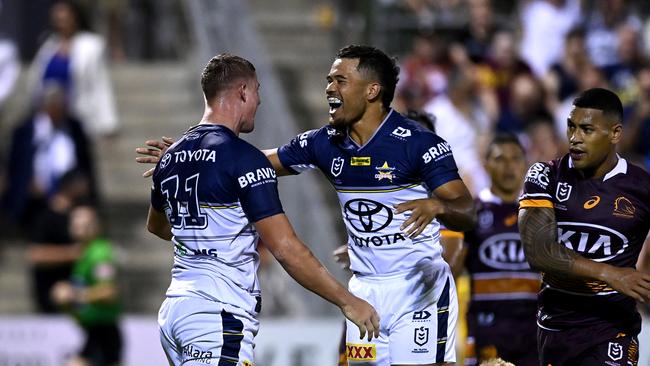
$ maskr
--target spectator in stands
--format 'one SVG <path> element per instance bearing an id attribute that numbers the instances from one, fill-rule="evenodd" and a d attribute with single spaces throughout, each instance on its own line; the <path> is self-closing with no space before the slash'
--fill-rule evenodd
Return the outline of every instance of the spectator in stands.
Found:
<path id="1" fill-rule="evenodd" d="M 609 87 L 605 76 L 602 70 L 596 66 L 590 63 L 583 65 L 583 67 L 578 75 L 578 87 L 576 93 L 568 96 L 563 100 L 554 111 L 554 117 L 556 133 L 560 136 L 564 136 L 566 134 L 567 122 L 567 117 L 573 108 L 573 101 L 577 96 L 580 91 L 598 87 L 605 88 Z"/>
<path id="2" fill-rule="evenodd" d="M 502 30 L 497 32 L 494 36 L 491 43 L 488 58 L 484 63 L 478 65 L 477 70 L 478 79 L 481 86 L 492 90 L 497 94 L 499 111 L 509 109 L 511 101 L 511 92 L 513 85 L 513 80 L 522 75 L 531 75 L 531 70 L 527 63 L 520 58 L 517 52 L 515 37 L 513 33 L 509 31 Z M 497 118 L 498 113 L 494 113 L 493 118 Z"/>
<path id="3" fill-rule="evenodd" d="M 626 132 L 621 139 L 620 146 L 621 151 L 630 159 L 637 162 L 646 169 L 650 170 L 650 139 L 650 64 L 644 64 L 637 74 L 638 92 L 638 96 L 636 103 L 625 109 L 625 113 L 624 124 Z"/>
<path id="4" fill-rule="evenodd" d="M 555 130 L 552 118 L 547 118 L 541 117 L 528 124 L 525 130 L 525 134 L 522 139 L 527 152 L 528 162 L 545 161 L 550 161 L 560 156 L 563 152 L 568 150 L 568 146 L 564 142 L 558 135 Z"/>
<path id="5" fill-rule="evenodd" d="M 446 85 L 446 68 L 444 64 L 445 52 L 446 54 L 445 45 L 439 37 L 422 35 L 416 35 L 414 39 L 411 53 L 405 57 L 400 68 L 400 74 L 396 92 L 397 97 L 396 102 L 399 106 L 400 110 L 420 109 L 428 102 L 445 91 Z"/>
<path id="6" fill-rule="evenodd" d="M 465 28 L 466 33 L 461 36 L 462 42 L 466 49 L 470 59 L 476 63 L 480 63 L 486 61 L 492 39 L 495 33 L 502 27 L 495 21 L 493 8 L 491 0 L 468 0 L 468 8 L 469 18 Z"/>
<path id="7" fill-rule="evenodd" d="M 521 12 L 522 41 L 521 46 L 521 56 L 531 67 L 536 75 L 540 77 L 546 74 L 550 66 L 560 60 L 565 35 L 579 23 L 581 15 L 580 0 L 535 0 L 525 4 Z"/>
<path id="8" fill-rule="evenodd" d="M 116 366 L 120 362 L 122 346 L 122 339 L 118 323 L 120 311 L 117 280 L 117 261 L 115 251 L 110 242 L 101 236 L 101 228 L 97 213 L 91 206 L 78 206 L 71 211 L 69 230 L 72 237 L 78 243 L 82 252 L 79 258 L 74 264 L 71 277 L 67 281 L 57 282 L 52 291 L 52 298 L 56 304 L 71 312 L 81 326 L 86 336 L 85 344 L 81 352 L 67 365 L 72 366 Z"/>
<path id="9" fill-rule="evenodd" d="M 83 130 L 79 121 L 69 115 L 66 108 L 64 89 L 56 83 L 48 83 L 43 88 L 38 110 L 14 130 L 10 144 L 7 174 L 7 187 L 4 197 L 5 210 L 11 220 L 24 226 L 30 224 L 34 214 L 44 207 L 49 197 L 56 193 L 59 188 L 61 177 L 70 170 L 77 169 L 81 171 L 89 178 L 92 198 L 96 198 L 94 171 L 89 141 Z"/>
<path id="10" fill-rule="evenodd" d="M 543 82 L 546 94 L 546 105 L 549 110 L 555 110 L 561 101 L 574 94 L 578 91 L 578 81 L 579 75 L 588 63 L 590 63 L 589 58 L 586 52 L 584 28 L 574 28 L 566 35 L 563 54 L 560 60 L 552 65 L 542 80 Z"/>
<path id="11" fill-rule="evenodd" d="M 72 114 L 80 118 L 84 124 L 84 128 L 90 135 L 108 135 L 116 133 L 118 126 L 115 104 L 107 66 L 104 58 L 105 46 L 103 38 L 98 35 L 88 31 L 88 25 L 79 5 L 71 0 L 59 0 L 51 7 L 51 20 L 54 33 L 50 36 L 40 48 L 30 68 L 29 75 L 29 87 L 34 95 L 49 81 L 55 81 L 64 86 L 69 107 Z"/>
<path id="12" fill-rule="evenodd" d="M 451 145 L 459 172 L 463 180 L 473 194 L 488 186 L 489 180 L 481 164 L 480 153 L 482 144 L 492 128 L 491 122 L 486 112 L 486 108 L 482 103 L 476 78 L 476 71 L 472 68 L 456 68 L 450 74 L 448 81 L 448 88 L 447 95 L 441 95 L 435 98 L 424 107 L 424 111 L 437 117 L 435 124 L 436 133 Z"/>
<path id="13" fill-rule="evenodd" d="M 87 199 L 89 191 L 87 177 L 79 171 L 71 171 L 63 176 L 60 182 L 61 187 L 59 191 L 51 197 L 46 207 L 39 212 L 30 228 L 30 243 L 26 253 L 27 260 L 31 267 L 32 287 L 36 310 L 43 313 L 53 313 L 58 311 L 50 296 L 51 289 L 55 282 L 69 279 L 73 262 L 79 257 L 80 249 L 71 236 L 68 229 L 69 213 L 77 202 Z"/>
<path id="14" fill-rule="evenodd" d="M 4 108 L 5 102 L 12 92 L 19 74 L 20 68 L 20 64 L 18 58 L 17 49 L 14 43 L 11 39 L 5 37 L 0 34 L 0 118 L 2 117 L 1 113 Z M 2 123 L 1 118 L 0 123 Z"/>
<path id="15" fill-rule="evenodd" d="M 522 74 L 514 78 L 510 86 L 510 90 L 507 107 L 503 109 L 497 123 L 496 128 L 500 131 L 517 133 L 523 131 L 527 125 L 540 118 L 546 118 L 551 119 L 551 115 L 546 111 L 544 101 L 544 92 L 541 83 L 531 75 Z"/>
<path id="16" fill-rule="evenodd" d="M 617 93 L 625 109 L 635 102 L 638 96 L 638 92 L 636 75 L 645 62 L 645 57 L 641 49 L 641 38 L 639 30 L 629 25 L 624 25 L 618 28 L 617 35 L 618 39 L 617 46 L 618 63 L 604 69 L 607 78 L 613 91 Z"/>
<path id="17" fill-rule="evenodd" d="M 630 9 L 625 0 L 597 0 L 597 5 L 592 11 L 586 23 L 587 39 L 587 49 L 591 60 L 597 67 L 606 69 L 610 67 L 614 67 L 621 61 L 618 54 L 618 49 L 619 29 L 626 26 L 638 31 L 641 29 L 641 22 L 637 15 Z"/>

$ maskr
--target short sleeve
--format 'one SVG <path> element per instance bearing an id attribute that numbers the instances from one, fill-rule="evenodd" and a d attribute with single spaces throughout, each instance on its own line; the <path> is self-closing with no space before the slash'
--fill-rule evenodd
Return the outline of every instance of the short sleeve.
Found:
<path id="1" fill-rule="evenodd" d="M 236 191 L 243 210 L 250 222 L 256 222 L 265 218 L 284 212 L 280 201 L 277 186 L 277 177 L 275 171 L 266 157 L 258 150 L 251 146 L 241 155 L 239 160 L 234 169 L 236 182 Z"/>
<path id="2" fill-rule="evenodd" d="M 151 205 L 155 210 L 160 212 L 164 212 L 164 206 L 166 201 L 161 191 L 161 186 L 158 178 L 159 164 L 156 167 L 156 168 L 152 177 L 151 197 L 150 201 Z"/>
<path id="3" fill-rule="evenodd" d="M 432 133 L 423 133 L 414 146 L 416 156 L 415 157 L 419 162 L 421 178 L 427 185 L 431 191 L 448 182 L 453 180 L 460 179 L 455 161 L 452 152 L 450 144 L 440 137 Z"/>
<path id="4" fill-rule="evenodd" d="M 278 149 L 278 156 L 283 166 L 294 174 L 298 174 L 306 170 L 315 168 L 315 162 L 316 164 L 314 148 L 316 137 L 319 130 L 309 130 L 295 137 L 288 143 L 282 146 Z"/>
<path id="5" fill-rule="evenodd" d="M 551 182 L 551 167 L 549 164 L 541 162 L 537 162 L 530 167 L 525 177 L 523 193 L 519 200 L 519 208 L 540 207 L 553 208 L 554 206 L 552 200 L 552 190 L 553 182 Z"/>

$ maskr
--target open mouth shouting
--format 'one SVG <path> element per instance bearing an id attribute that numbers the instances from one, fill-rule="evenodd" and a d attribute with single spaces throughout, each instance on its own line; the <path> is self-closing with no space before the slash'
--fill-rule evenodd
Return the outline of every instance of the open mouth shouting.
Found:
<path id="1" fill-rule="evenodd" d="M 341 107 L 343 103 L 339 98 L 335 97 L 329 97 L 327 98 L 329 106 L 329 114 L 332 115 Z"/>

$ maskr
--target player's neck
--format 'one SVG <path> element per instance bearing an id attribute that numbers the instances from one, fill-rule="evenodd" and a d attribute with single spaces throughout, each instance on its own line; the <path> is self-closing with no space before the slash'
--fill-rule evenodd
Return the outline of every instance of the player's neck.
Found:
<path id="1" fill-rule="evenodd" d="M 221 125 L 226 127 L 233 131 L 237 135 L 239 135 L 240 128 L 239 119 L 236 112 L 233 108 L 228 107 L 222 108 L 218 108 L 222 106 L 216 106 L 206 105 L 203 116 L 200 122 L 202 124 L 206 124 Z"/>
<path id="2" fill-rule="evenodd" d="M 585 179 L 602 178 L 616 166 L 618 162 L 618 157 L 614 150 L 612 151 L 601 164 L 594 168 L 589 169 L 589 168 L 582 169 L 578 169 L 579 174 Z"/>
<path id="3" fill-rule="evenodd" d="M 379 107 L 367 109 L 363 116 L 349 128 L 349 136 L 359 145 L 364 145 L 375 133 L 388 114 L 389 111 L 380 106 Z"/>

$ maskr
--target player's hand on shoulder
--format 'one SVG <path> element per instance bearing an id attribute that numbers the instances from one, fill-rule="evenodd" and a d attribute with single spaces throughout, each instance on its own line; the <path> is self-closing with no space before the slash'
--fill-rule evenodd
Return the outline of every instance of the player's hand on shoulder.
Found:
<path id="1" fill-rule="evenodd" d="M 400 213 L 410 211 L 410 217 L 401 225 L 400 229 L 405 232 L 405 234 L 411 238 L 414 238 L 421 234 L 428 225 L 432 222 L 435 217 L 444 211 L 444 205 L 440 200 L 433 198 L 427 198 L 408 201 L 394 206 L 396 213 Z"/>
<path id="2" fill-rule="evenodd" d="M 348 248 L 347 244 L 343 244 L 337 248 L 333 251 L 333 256 L 335 257 L 335 261 L 341 265 L 341 268 L 346 269 L 346 270 L 350 268 L 350 258 L 348 252 Z"/>
<path id="3" fill-rule="evenodd" d="M 361 299 L 355 296 L 350 294 L 348 300 L 345 305 L 341 306 L 341 310 L 345 317 L 354 323 L 359 328 L 360 334 L 360 338 L 364 338 L 367 332 L 368 341 L 372 340 L 373 336 L 375 338 L 379 337 L 379 333 L 380 321 L 379 316 L 373 306 Z"/>
<path id="4" fill-rule="evenodd" d="M 162 136 L 162 141 L 156 140 L 148 140 L 144 142 L 147 147 L 139 147 L 135 150 L 137 154 L 144 155 L 136 157 L 136 162 L 146 164 L 157 164 L 161 157 L 166 151 L 175 141 L 173 138 L 166 137 Z M 151 168 L 143 173 L 143 177 L 148 177 L 152 175 L 155 168 Z"/>
<path id="5" fill-rule="evenodd" d="M 605 280 L 611 287 L 617 291 L 633 298 L 642 303 L 646 303 L 650 301 L 650 275 L 636 270 L 632 268 L 625 267 L 625 268 L 611 266 L 606 274 Z"/>

